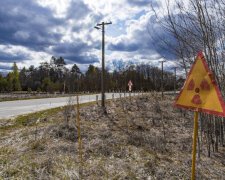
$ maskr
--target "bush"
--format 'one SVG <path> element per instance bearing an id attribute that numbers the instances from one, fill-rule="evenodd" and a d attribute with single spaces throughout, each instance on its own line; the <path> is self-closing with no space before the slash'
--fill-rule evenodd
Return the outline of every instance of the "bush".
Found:
<path id="1" fill-rule="evenodd" d="M 28 88 L 27 92 L 30 93 L 32 92 L 32 89 L 30 88 Z"/>
<path id="2" fill-rule="evenodd" d="M 37 90 L 37 93 L 40 93 L 41 91 L 41 89 L 39 87 Z"/>

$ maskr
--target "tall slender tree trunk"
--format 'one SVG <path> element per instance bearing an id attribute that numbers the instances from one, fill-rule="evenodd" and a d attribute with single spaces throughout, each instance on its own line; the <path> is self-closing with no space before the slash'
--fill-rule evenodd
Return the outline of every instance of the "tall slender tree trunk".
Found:
<path id="1" fill-rule="evenodd" d="M 208 157 L 210 157 L 210 147 L 211 143 L 210 134 L 210 120 L 208 117 L 208 121 L 207 125 L 208 123 L 207 127 L 208 131 L 207 129 L 207 134 L 208 148 Z"/>
<path id="2" fill-rule="evenodd" d="M 214 122 L 214 126 L 215 140 L 215 152 L 218 152 L 218 143 L 219 137 L 218 139 L 219 135 L 218 126 L 217 119 L 214 115 L 213 118 Z"/>
<path id="3" fill-rule="evenodd" d="M 223 132 L 223 118 L 221 118 L 220 121 L 220 143 L 222 147 L 223 145 L 223 135 L 224 137 Z"/>
<path id="4" fill-rule="evenodd" d="M 197 130 L 197 137 L 198 151 L 198 159 L 200 159 L 200 145 L 199 132 Z M 198 127 L 198 129 L 199 129 L 199 128 Z"/>

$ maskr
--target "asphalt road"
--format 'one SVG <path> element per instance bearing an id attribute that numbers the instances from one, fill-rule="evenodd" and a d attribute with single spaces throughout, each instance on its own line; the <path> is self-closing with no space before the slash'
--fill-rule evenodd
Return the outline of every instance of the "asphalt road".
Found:
<path id="1" fill-rule="evenodd" d="M 52 98 L 34 99 L 26 100 L 8 101 L 0 102 L 0 119 L 8 118 L 16 116 L 30 113 L 48 109 L 64 106 L 68 104 L 69 98 L 70 97 L 59 97 L 57 98 Z M 101 94 L 96 94 L 92 95 L 85 95 L 79 96 L 79 104 L 96 101 L 96 100 L 98 96 L 98 100 L 101 100 Z M 117 98 L 124 97 L 124 93 L 105 93 L 106 97 L 106 99 L 112 99 L 113 94 L 114 94 L 114 98 Z M 77 101 L 75 96 L 73 96 L 72 99 L 72 104 L 76 104 Z M 131 93 L 131 96 L 135 96 L 140 95 L 143 93 Z M 172 92 L 165 92 L 165 94 L 175 94 Z M 126 93 L 125 96 L 128 97 L 130 93 Z"/>
<path id="2" fill-rule="evenodd" d="M 8 118 L 19 115 L 26 114 L 43 110 L 48 109 L 64 106 L 68 104 L 69 98 L 70 97 L 60 97 L 56 98 L 52 98 L 36 99 L 25 100 L 9 101 L 0 102 L 0 119 Z M 79 96 L 79 102 L 80 104 L 90 102 L 96 101 L 96 96 L 98 96 L 98 100 L 101 100 L 101 95 L 99 94 L 95 94 L 93 95 L 85 95 Z M 112 95 L 113 93 L 106 93 L 106 99 L 112 99 Z M 76 104 L 77 101 L 75 96 L 73 96 L 72 99 L 72 104 Z M 114 99 L 115 98 L 119 98 L 120 94 L 118 93 L 114 93 Z M 124 93 L 121 93 L 121 98 L 122 97 L 124 97 Z M 134 95 L 138 95 L 137 93 L 133 94 L 132 92 L 132 96 Z M 127 94 L 126 92 L 126 96 L 129 96 L 128 92 Z"/>

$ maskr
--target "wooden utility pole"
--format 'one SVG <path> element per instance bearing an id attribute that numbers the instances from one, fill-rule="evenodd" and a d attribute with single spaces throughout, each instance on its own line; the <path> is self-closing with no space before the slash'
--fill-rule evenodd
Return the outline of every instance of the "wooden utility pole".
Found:
<path id="1" fill-rule="evenodd" d="M 105 49 L 104 41 L 105 25 L 113 24 L 111 23 L 113 22 L 105 23 L 107 22 L 103 22 L 101 23 L 96 25 L 95 28 L 97 29 L 101 29 L 97 26 L 102 26 L 102 70 L 101 79 L 101 83 L 102 99 L 102 107 L 104 110 L 105 112 L 105 91 L 104 82 L 105 84 L 104 79 L 105 64 L 104 59 L 105 61 L 104 57 L 104 53 Z"/>

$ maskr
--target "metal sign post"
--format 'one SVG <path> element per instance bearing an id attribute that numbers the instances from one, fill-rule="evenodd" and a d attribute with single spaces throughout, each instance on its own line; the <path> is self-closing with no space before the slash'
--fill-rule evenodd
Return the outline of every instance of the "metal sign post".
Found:
<path id="1" fill-rule="evenodd" d="M 192 161 L 192 171 L 191 180 L 194 180 L 195 178 L 195 169 L 196 153 L 196 140 L 197 136 L 198 120 L 198 112 L 195 112 L 194 126 L 193 141 L 193 146 Z"/>

